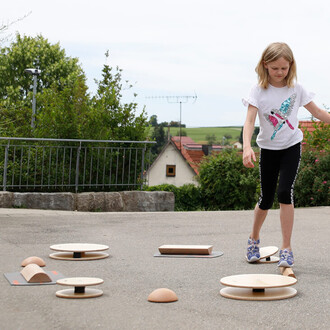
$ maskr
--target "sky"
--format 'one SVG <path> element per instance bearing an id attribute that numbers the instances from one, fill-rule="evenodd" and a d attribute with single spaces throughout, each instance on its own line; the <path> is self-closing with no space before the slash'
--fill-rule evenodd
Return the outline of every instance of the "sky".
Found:
<path id="1" fill-rule="evenodd" d="M 79 62 L 86 74 L 90 94 L 96 93 L 95 79 L 100 79 L 103 66 L 106 62 L 105 54 L 108 49 L 110 54 L 107 64 L 121 68 L 124 85 L 123 102 L 138 102 L 138 113 L 145 109 L 148 116 L 157 115 L 158 122 L 180 120 L 189 127 L 242 126 L 245 120 L 246 110 L 241 101 L 257 81 L 255 67 L 267 45 L 273 42 L 287 42 L 292 49 L 297 63 L 298 81 L 308 90 L 316 93 L 315 102 L 321 107 L 330 106 L 330 45 L 329 41 L 330 21 L 330 2 L 323 0 L 249 0 L 169 0 L 165 1 L 145 0 L 136 1 L 132 0 L 65 0 L 50 1 L 40 0 L 8 0 L 1 4 L 0 23 L 6 24 L 27 15 L 24 19 L 12 25 L 8 31 L 14 38 L 16 31 L 22 35 L 33 36 L 40 34 L 51 43 L 59 43 L 65 49 L 67 56 L 79 58 Z M 310 113 L 302 107 L 299 112 L 299 119 L 310 119 Z M 130 90 L 128 84 L 134 85 Z"/>

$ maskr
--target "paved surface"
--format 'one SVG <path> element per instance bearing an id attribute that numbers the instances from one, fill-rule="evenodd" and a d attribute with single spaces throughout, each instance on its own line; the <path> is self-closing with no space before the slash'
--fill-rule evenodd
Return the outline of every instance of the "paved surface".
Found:
<path id="1" fill-rule="evenodd" d="M 20 287 L 11 287 L 4 276 L 0 277 L 1 294 L 0 329 L 207 329 L 329 329 L 330 319 L 329 276 L 330 272 L 329 253 L 330 207 L 297 209 L 293 240 L 296 264 L 294 269 L 299 281 L 295 286 L 299 294 L 294 298 L 278 301 L 261 302 L 232 300 L 220 296 L 219 290 L 223 287 L 218 280 L 225 276 L 248 273 L 279 273 L 276 264 L 250 265 L 244 259 L 245 246 L 252 222 L 252 211 L 157 213 L 89 213 L 11 209 L 0 209 L 0 248 L 2 273 L 20 271 L 20 263 L 24 258 L 35 255 L 44 258 L 47 270 L 56 270 L 68 277 L 82 276 L 103 278 L 105 283 L 97 287 L 105 291 L 102 297 L 91 299 L 63 299 L 55 296 L 55 292 L 66 287 L 55 285 Z M 49 245 L 76 242 L 96 243 L 109 245 L 110 258 L 94 261 L 60 261 L 49 258 Z M 154 258 L 154 254 L 161 244 L 213 244 L 215 251 L 220 250 L 224 252 L 223 256 L 211 259 Z M 280 245 L 281 236 L 278 210 L 271 210 L 262 230 L 262 245 Z M 149 303 L 146 298 L 155 288 L 168 287 L 177 293 L 179 301 L 168 304 Z"/>

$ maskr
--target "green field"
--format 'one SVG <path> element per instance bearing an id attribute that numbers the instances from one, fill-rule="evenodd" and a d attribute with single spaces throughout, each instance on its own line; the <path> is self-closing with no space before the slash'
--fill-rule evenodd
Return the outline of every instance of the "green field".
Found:
<path id="1" fill-rule="evenodd" d="M 230 143 L 238 141 L 242 127 L 199 127 L 197 128 L 182 128 L 182 130 L 186 132 L 189 137 L 191 138 L 197 143 L 205 144 L 207 142 L 206 137 L 208 135 L 212 136 L 214 134 L 216 138 L 216 141 L 222 141 L 224 135 L 231 135 L 232 138 L 228 140 Z M 179 134 L 179 127 L 170 127 L 170 135 L 174 136 Z M 165 131 L 167 134 L 167 127 Z"/>

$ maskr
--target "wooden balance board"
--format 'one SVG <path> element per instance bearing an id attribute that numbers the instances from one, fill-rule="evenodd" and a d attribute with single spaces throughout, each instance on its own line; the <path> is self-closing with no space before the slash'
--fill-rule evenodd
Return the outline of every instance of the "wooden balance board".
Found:
<path id="1" fill-rule="evenodd" d="M 268 246 L 266 247 L 262 247 L 259 249 L 260 255 L 260 260 L 256 261 L 256 263 L 275 263 L 279 261 L 279 257 L 273 255 L 279 251 L 278 247 L 274 246 Z"/>
<path id="2" fill-rule="evenodd" d="M 162 254 L 175 255 L 185 255 L 183 254 L 190 255 L 209 255 L 212 253 L 213 245 L 163 245 L 158 248 L 160 253 Z"/>
<path id="3" fill-rule="evenodd" d="M 228 287 L 220 289 L 220 293 L 223 297 L 240 300 L 276 300 L 285 299 L 293 297 L 297 294 L 297 290 L 288 286 L 294 285 L 297 281 L 295 278 L 286 276 L 271 274 L 243 274 L 241 275 L 236 275 L 225 277 L 220 280 L 220 283 Z"/>
<path id="4" fill-rule="evenodd" d="M 67 278 L 61 279 L 56 282 L 58 285 L 69 286 L 73 286 L 75 289 L 68 289 L 57 291 L 56 294 L 57 297 L 66 298 L 79 298 L 77 299 L 86 298 L 92 298 L 101 296 L 104 291 L 92 288 L 86 288 L 86 286 L 92 286 L 101 284 L 105 281 L 99 278 L 79 277 L 73 278 Z"/>
<path id="5" fill-rule="evenodd" d="M 98 251 L 104 251 L 110 248 L 106 245 L 97 244 L 81 243 L 68 243 L 66 244 L 59 244 L 50 246 L 50 249 L 57 251 L 61 251 L 61 252 L 50 254 L 49 257 L 54 259 L 63 260 L 93 260 L 107 258 L 109 254 Z"/>

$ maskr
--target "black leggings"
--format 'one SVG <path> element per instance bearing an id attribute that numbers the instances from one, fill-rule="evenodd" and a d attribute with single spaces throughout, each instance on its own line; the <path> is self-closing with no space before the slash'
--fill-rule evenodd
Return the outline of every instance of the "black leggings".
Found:
<path id="1" fill-rule="evenodd" d="M 273 203 L 278 179 L 279 176 L 277 195 L 279 203 L 286 204 L 293 204 L 293 190 L 300 163 L 301 155 L 301 143 L 297 144 L 284 150 L 275 150 L 261 149 L 260 154 L 259 166 L 261 185 L 261 191 L 258 203 L 260 209 L 267 210 L 271 208 Z"/>

